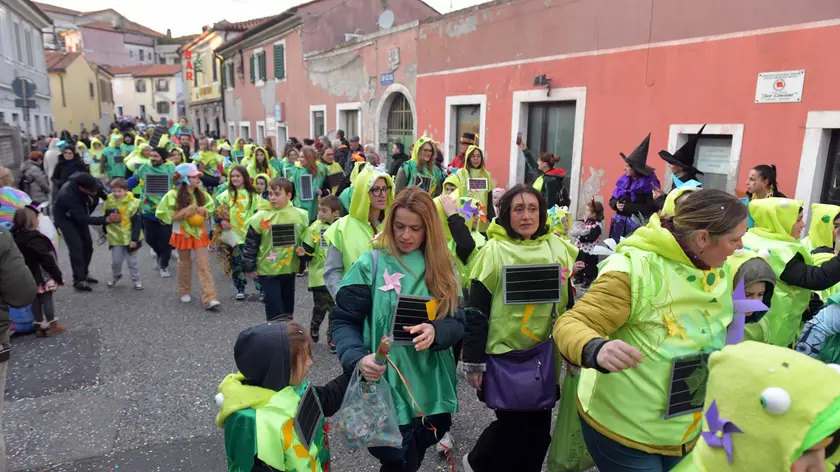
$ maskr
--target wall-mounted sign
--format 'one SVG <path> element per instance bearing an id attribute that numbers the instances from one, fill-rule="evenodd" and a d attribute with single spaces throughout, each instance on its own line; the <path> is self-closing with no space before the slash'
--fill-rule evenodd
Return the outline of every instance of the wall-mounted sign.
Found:
<path id="1" fill-rule="evenodd" d="M 805 70 L 796 70 L 792 71 L 768 72 L 759 73 L 757 83 L 755 101 L 757 103 L 780 103 L 801 102 L 805 75 Z"/>
<path id="2" fill-rule="evenodd" d="M 187 60 L 185 68 L 186 68 L 185 80 L 189 81 L 193 81 L 193 75 L 194 71 L 191 51 L 188 50 L 184 52 L 184 58 Z"/>
<path id="3" fill-rule="evenodd" d="M 274 120 L 277 122 L 283 122 L 284 120 L 282 114 L 283 116 L 282 110 L 283 112 L 283 104 L 281 103 L 275 103 L 274 108 Z"/>
<path id="4" fill-rule="evenodd" d="M 394 73 L 392 72 L 385 72 L 387 73 L 382 73 L 380 77 L 380 84 L 383 85 L 389 85 L 394 83 Z"/>

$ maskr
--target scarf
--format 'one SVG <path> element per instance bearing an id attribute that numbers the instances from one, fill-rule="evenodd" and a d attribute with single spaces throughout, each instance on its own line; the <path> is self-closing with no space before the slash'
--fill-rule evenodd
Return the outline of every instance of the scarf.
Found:
<path id="1" fill-rule="evenodd" d="M 640 176 L 633 181 L 627 174 L 621 176 L 616 183 L 616 187 L 611 196 L 619 200 L 623 198 L 626 199 L 628 192 L 632 202 L 635 202 L 637 195 L 644 194 L 652 194 L 654 186 L 661 189 L 660 183 L 654 172 L 649 176 Z"/>
<path id="2" fill-rule="evenodd" d="M 706 271 L 710 270 L 712 268 L 703 262 L 698 256 L 690 250 L 687 246 L 674 232 L 675 231 L 673 223 L 670 219 L 663 219 L 661 222 L 661 226 L 672 234 L 679 245 L 686 255 L 698 269 Z"/>

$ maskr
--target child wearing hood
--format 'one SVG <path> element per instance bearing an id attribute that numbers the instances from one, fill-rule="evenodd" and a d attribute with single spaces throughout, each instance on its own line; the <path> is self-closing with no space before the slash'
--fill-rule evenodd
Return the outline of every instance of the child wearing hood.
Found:
<path id="1" fill-rule="evenodd" d="M 322 387 L 312 386 L 319 401 L 323 416 L 318 422 L 309 449 L 303 444 L 294 425 L 302 398 L 310 385 L 306 378 L 312 364 L 311 351 L 311 339 L 297 321 L 284 322 L 270 322 L 247 328 L 240 333 L 234 347 L 234 358 L 238 371 L 229 375 L 221 382 L 216 400 L 220 408 L 216 418 L 216 425 L 224 430 L 228 470 L 232 472 L 257 472 L 305 470 L 328 471 L 330 459 L 325 418 L 336 413 L 340 407 L 350 379 L 350 374 L 343 374 Z"/>
<path id="2" fill-rule="evenodd" d="M 777 279 L 774 270 L 767 261 L 756 253 L 746 249 L 738 250 L 727 260 L 734 275 L 733 280 L 733 287 L 737 287 L 743 281 L 745 295 L 748 300 L 760 300 L 763 304 L 770 308 Z M 765 316 L 768 311 L 746 313 L 744 332 L 744 340 L 748 340 L 766 343 L 770 343 L 770 328 L 769 319 Z"/>
<path id="3" fill-rule="evenodd" d="M 99 178 L 101 174 L 101 163 L 102 157 L 104 150 L 102 143 L 98 138 L 95 137 L 90 140 L 90 156 L 92 160 L 90 167 L 91 174 L 95 177 Z"/>
<path id="4" fill-rule="evenodd" d="M 129 190 L 127 182 L 123 179 L 118 178 L 109 182 L 112 191 L 105 201 L 103 208 L 106 216 L 111 213 L 116 213 L 120 215 L 120 221 L 106 225 L 106 232 L 112 258 L 112 276 L 107 284 L 108 288 L 115 286 L 122 276 L 122 264 L 127 260 L 130 274 L 136 290 L 140 290 L 144 288 L 140 279 L 138 251 L 141 245 L 141 234 L 142 222 L 140 208 L 140 201 Z"/>

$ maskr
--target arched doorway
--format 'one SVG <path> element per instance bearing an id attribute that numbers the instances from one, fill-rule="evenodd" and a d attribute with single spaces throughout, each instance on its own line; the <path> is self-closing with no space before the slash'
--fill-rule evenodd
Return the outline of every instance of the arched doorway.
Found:
<path id="1" fill-rule="evenodd" d="M 416 108 L 409 90 L 401 84 L 393 84 L 384 92 L 377 108 L 377 147 L 381 156 L 385 158 L 386 165 L 390 165 L 391 147 L 397 142 L 403 143 L 405 151 L 409 155 L 416 136 Z"/>

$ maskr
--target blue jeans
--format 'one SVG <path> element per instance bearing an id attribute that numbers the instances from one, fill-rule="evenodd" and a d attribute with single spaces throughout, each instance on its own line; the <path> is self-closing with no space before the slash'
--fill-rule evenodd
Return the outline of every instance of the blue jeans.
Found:
<path id="1" fill-rule="evenodd" d="M 258 280 L 264 292 L 264 300 L 266 316 L 267 321 L 278 319 L 287 320 L 292 320 L 294 312 L 295 284 L 295 274 L 285 274 L 276 276 L 260 276 Z"/>
<path id="2" fill-rule="evenodd" d="M 667 472 L 676 467 L 683 458 L 648 453 L 622 445 L 603 435 L 591 427 L 586 421 L 581 418 L 580 422 L 585 443 L 590 454 L 600 472 Z"/>

